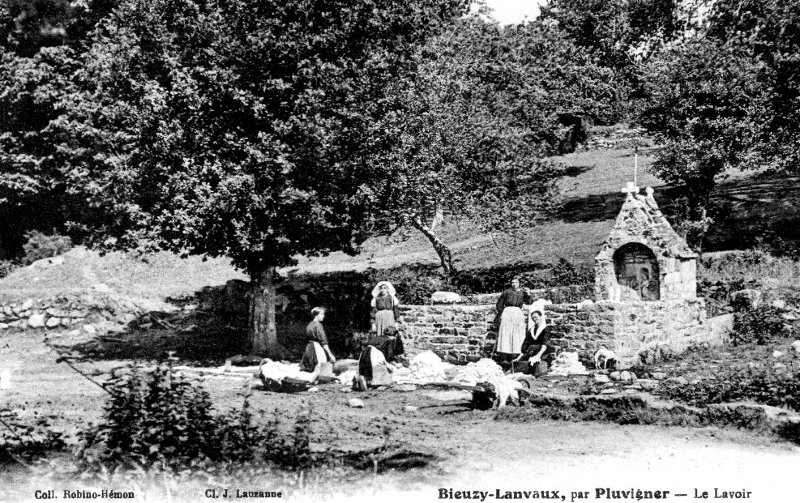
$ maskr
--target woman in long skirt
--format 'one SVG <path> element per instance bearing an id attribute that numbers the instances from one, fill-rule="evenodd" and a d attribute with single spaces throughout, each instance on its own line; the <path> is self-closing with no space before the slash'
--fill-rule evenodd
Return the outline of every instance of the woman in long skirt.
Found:
<path id="1" fill-rule="evenodd" d="M 381 281 L 373 288 L 371 306 L 372 330 L 376 332 L 378 336 L 382 336 L 387 328 L 396 328 L 397 320 L 399 317 L 399 304 L 394 287 L 389 281 Z"/>
<path id="2" fill-rule="evenodd" d="M 498 359 L 506 361 L 516 358 L 520 353 L 526 333 L 526 320 L 521 307 L 529 301 L 529 295 L 525 290 L 521 289 L 519 279 L 514 278 L 511 283 L 511 287 L 502 293 L 497 303 L 497 315 L 500 319 L 495 349 L 494 353 Z"/>

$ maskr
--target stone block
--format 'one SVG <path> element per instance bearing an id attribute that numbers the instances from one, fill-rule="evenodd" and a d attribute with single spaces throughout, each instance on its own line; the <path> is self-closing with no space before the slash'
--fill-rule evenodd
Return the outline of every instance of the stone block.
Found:
<path id="1" fill-rule="evenodd" d="M 42 313 L 36 313 L 31 315 L 28 321 L 28 325 L 32 328 L 39 328 L 45 326 L 45 315 Z"/>
<path id="2" fill-rule="evenodd" d="M 442 291 L 437 291 L 432 294 L 430 299 L 432 303 L 437 304 L 459 303 L 463 301 L 463 299 L 460 294 L 454 292 Z"/>

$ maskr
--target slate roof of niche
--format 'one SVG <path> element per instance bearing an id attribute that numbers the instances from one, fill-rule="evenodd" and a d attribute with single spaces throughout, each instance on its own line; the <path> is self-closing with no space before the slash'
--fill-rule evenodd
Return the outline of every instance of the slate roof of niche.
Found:
<path id="1" fill-rule="evenodd" d="M 659 208 L 653 196 L 653 189 L 648 187 L 645 194 L 639 194 L 637 188 L 628 186 L 626 199 L 616 219 L 614 227 L 603 244 L 597 258 L 610 257 L 621 246 L 630 242 L 640 242 L 650 247 L 656 254 L 669 257 L 696 258 L 697 254 L 691 249 L 683 238 L 677 234 Z"/>

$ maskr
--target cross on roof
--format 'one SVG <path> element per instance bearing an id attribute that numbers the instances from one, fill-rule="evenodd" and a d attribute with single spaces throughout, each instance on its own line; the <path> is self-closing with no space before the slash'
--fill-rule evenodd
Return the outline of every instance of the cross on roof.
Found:
<path id="1" fill-rule="evenodd" d="M 627 182 L 626 186 L 621 189 L 621 192 L 631 194 L 638 194 L 640 189 L 638 186 L 636 186 L 634 182 Z"/>

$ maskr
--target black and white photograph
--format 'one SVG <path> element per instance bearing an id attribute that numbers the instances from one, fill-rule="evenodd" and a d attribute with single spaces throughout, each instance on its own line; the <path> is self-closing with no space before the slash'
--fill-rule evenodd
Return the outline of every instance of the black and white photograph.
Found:
<path id="1" fill-rule="evenodd" d="M 270 503 L 275 502 L 656 502 L 775 503 L 800 501 L 800 49 L 800 0 L 0 0 L 0 502 Z"/>

